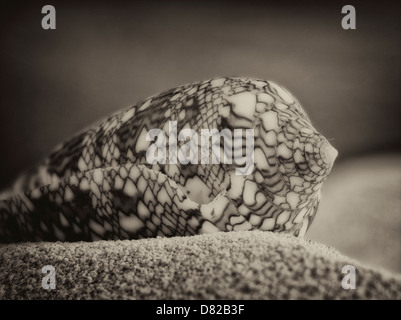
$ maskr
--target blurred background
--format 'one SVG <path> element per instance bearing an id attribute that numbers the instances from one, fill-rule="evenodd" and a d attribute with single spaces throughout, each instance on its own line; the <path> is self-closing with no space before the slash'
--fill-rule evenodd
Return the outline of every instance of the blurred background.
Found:
<path id="1" fill-rule="evenodd" d="M 307 237 L 334 247 L 343 253 L 369 264 L 401 272 L 401 68 L 400 50 L 401 42 L 400 4 L 395 1 L 334 1 L 327 3 L 312 1 L 146 1 L 129 3 L 125 1 L 2 1 L 0 5 L 0 189 L 8 185 L 20 172 L 32 166 L 49 153 L 54 146 L 97 120 L 149 96 L 179 85 L 218 76 L 246 76 L 273 80 L 287 88 L 297 97 L 309 115 L 315 127 L 331 141 L 340 153 L 331 175 L 323 188 L 323 200 L 317 217 Z M 41 8 L 49 3 L 56 8 L 56 30 L 43 30 Z M 341 8 L 350 3 L 356 8 L 356 30 L 343 30 Z"/>

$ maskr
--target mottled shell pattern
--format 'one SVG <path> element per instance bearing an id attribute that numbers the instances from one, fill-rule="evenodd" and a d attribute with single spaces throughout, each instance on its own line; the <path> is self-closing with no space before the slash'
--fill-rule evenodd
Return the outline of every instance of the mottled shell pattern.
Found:
<path id="1" fill-rule="evenodd" d="M 320 191 L 338 153 L 322 135 L 316 131 L 301 106 L 291 94 L 274 82 L 247 78 L 219 78 L 181 86 L 150 98 L 111 116 L 60 145 L 40 164 L 19 177 L 11 187 L 0 194 L 0 242 L 37 241 L 82 241 L 129 239 L 163 236 L 183 236 L 220 231 L 250 230 L 254 229 L 286 233 L 303 236 L 315 216 L 320 199 Z M 164 130 L 168 139 L 170 121 L 176 121 L 178 131 L 188 127 L 199 133 L 203 129 L 254 130 L 254 168 L 249 175 L 237 175 L 235 169 L 239 166 L 235 163 L 205 164 L 150 164 L 146 158 L 146 152 L 152 142 L 145 138 L 150 129 L 159 128 Z"/>

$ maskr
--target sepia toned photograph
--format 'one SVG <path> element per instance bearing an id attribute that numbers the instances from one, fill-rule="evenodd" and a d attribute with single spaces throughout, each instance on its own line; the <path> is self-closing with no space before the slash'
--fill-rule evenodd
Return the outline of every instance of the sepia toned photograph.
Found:
<path id="1" fill-rule="evenodd" d="M 0 300 L 122 300 L 153 301 L 152 305 L 136 305 L 148 317 L 248 316 L 270 300 L 401 300 L 401 4 L 396 1 L 130 1 L 1 1 L 0 7 Z"/>

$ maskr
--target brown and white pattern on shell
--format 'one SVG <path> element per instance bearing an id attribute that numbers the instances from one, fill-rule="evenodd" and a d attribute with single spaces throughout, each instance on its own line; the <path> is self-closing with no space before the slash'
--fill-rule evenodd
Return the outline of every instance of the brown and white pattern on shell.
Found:
<path id="1" fill-rule="evenodd" d="M 330 171 L 337 152 L 313 126 L 298 101 L 286 90 L 273 82 L 247 78 L 220 78 L 181 86 L 150 98 L 115 114 L 77 135 L 59 146 L 40 164 L 19 177 L 12 187 L 0 194 L 0 236 L 1 242 L 55 240 L 68 241 L 110 239 L 133 239 L 146 237 L 190 235 L 209 232 L 259 229 L 268 231 L 283 232 L 300 236 L 304 234 L 315 216 L 320 199 L 320 190 Z M 177 121 L 178 131 L 188 127 L 200 134 L 201 129 L 254 129 L 254 170 L 250 175 L 235 175 L 236 164 L 149 164 L 146 160 L 146 150 L 152 142 L 146 141 L 146 133 L 153 128 L 164 129 L 168 140 L 169 121 Z"/>

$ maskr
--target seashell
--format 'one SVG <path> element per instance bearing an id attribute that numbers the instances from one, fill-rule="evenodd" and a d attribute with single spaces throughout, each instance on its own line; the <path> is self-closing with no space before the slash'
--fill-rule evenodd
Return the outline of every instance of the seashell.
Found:
<path id="1" fill-rule="evenodd" d="M 288 233 L 297 236 L 304 236 L 316 213 L 320 199 L 320 190 L 333 165 L 337 152 L 313 126 L 298 101 L 286 90 L 274 82 L 248 78 L 219 78 L 181 86 L 150 98 L 112 115 L 103 121 L 85 130 L 59 146 L 36 167 L 20 176 L 12 186 L 0 194 L 0 242 L 37 241 L 82 241 L 129 239 L 163 236 L 184 236 L 221 231 L 258 230 Z"/>

